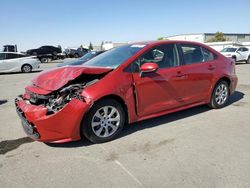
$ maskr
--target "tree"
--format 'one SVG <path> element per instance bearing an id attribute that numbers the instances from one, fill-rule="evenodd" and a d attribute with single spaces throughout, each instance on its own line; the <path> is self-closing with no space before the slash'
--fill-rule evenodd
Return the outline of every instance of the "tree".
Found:
<path id="1" fill-rule="evenodd" d="M 103 48 L 104 42 L 102 40 L 101 46 L 101 50 L 103 50 Z"/>
<path id="2" fill-rule="evenodd" d="M 221 32 L 216 32 L 213 38 L 212 38 L 206 41 L 209 42 L 221 42 L 226 41 L 226 38 L 225 38 L 223 33 Z"/>
<path id="3" fill-rule="evenodd" d="M 93 50 L 93 46 L 91 42 L 90 42 L 89 46 L 89 50 Z"/>
<path id="4" fill-rule="evenodd" d="M 160 37 L 156 40 L 165 40 L 165 38 L 164 37 Z"/>

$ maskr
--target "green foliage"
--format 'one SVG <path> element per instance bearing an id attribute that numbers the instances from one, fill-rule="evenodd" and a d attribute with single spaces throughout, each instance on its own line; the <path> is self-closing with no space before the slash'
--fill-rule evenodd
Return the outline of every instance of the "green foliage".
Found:
<path id="1" fill-rule="evenodd" d="M 223 33 L 221 32 L 216 32 L 214 37 L 206 41 L 209 42 L 221 42 L 226 41 L 226 38 L 225 38 Z"/>
<path id="2" fill-rule="evenodd" d="M 91 42 L 90 42 L 89 46 L 89 50 L 93 50 L 93 46 Z"/>
<path id="3" fill-rule="evenodd" d="M 156 40 L 165 40 L 165 38 L 164 37 L 160 37 Z"/>

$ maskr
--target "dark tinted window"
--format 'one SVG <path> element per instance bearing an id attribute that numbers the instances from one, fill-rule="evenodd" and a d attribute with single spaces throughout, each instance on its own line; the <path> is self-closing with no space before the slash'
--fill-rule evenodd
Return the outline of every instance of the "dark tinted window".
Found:
<path id="1" fill-rule="evenodd" d="M 5 53 L 0 53 L 0 60 L 4 60 L 5 58 Z"/>
<path id="2" fill-rule="evenodd" d="M 24 54 L 18 54 L 19 59 L 20 58 L 25 57 L 27 56 Z"/>
<path id="3" fill-rule="evenodd" d="M 142 64 L 152 62 L 158 64 L 159 68 L 163 68 L 179 66 L 179 60 L 176 47 L 174 44 L 170 44 L 166 45 L 163 45 L 156 47 L 153 48 L 144 54 L 140 57 L 134 62 L 133 61 L 132 70 L 134 72 L 138 72 L 139 70 L 139 68 Z"/>
<path id="4" fill-rule="evenodd" d="M 246 48 L 243 48 L 243 51 L 248 51 L 250 49 Z"/>
<path id="5" fill-rule="evenodd" d="M 196 63 L 203 62 L 203 55 L 201 47 L 196 45 L 188 44 L 181 44 L 181 50 L 182 48 L 185 64 L 192 64 Z"/>
<path id="6" fill-rule="evenodd" d="M 204 61 L 211 61 L 215 59 L 216 59 L 216 55 L 211 52 L 207 49 L 206 48 L 202 48 L 203 55 Z"/>
<path id="7" fill-rule="evenodd" d="M 240 48 L 237 50 L 242 52 L 243 50 L 243 48 Z"/>
<path id="8" fill-rule="evenodd" d="M 13 59 L 18 58 L 18 54 L 7 53 L 6 55 L 6 59 Z"/>

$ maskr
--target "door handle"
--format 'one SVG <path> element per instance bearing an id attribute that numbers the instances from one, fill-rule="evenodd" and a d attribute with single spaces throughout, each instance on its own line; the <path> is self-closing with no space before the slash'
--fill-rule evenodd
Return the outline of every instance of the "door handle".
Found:
<path id="1" fill-rule="evenodd" d="M 180 71 L 178 71 L 176 75 L 175 74 L 176 79 L 185 79 L 187 76 L 187 74 L 185 74 Z"/>
<path id="2" fill-rule="evenodd" d="M 215 66 L 213 65 L 209 65 L 208 70 L 214 70 L 215 68 Z"/>

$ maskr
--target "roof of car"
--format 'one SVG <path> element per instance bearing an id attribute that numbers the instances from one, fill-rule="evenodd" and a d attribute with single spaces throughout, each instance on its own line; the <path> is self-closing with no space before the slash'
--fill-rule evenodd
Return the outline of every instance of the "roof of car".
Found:
<path id="1" fill-rule="evenodd" d="M 186 43 L 195 44 L 204 45 L 201 43 L 192 41 L 178 40 L 158 40 L 154 41 L 149 41 L 135 42 L 130 44 L 135 44 L 133 45 L 138 44 L 153 45 L 159 44 L 174 43 Z"/>

